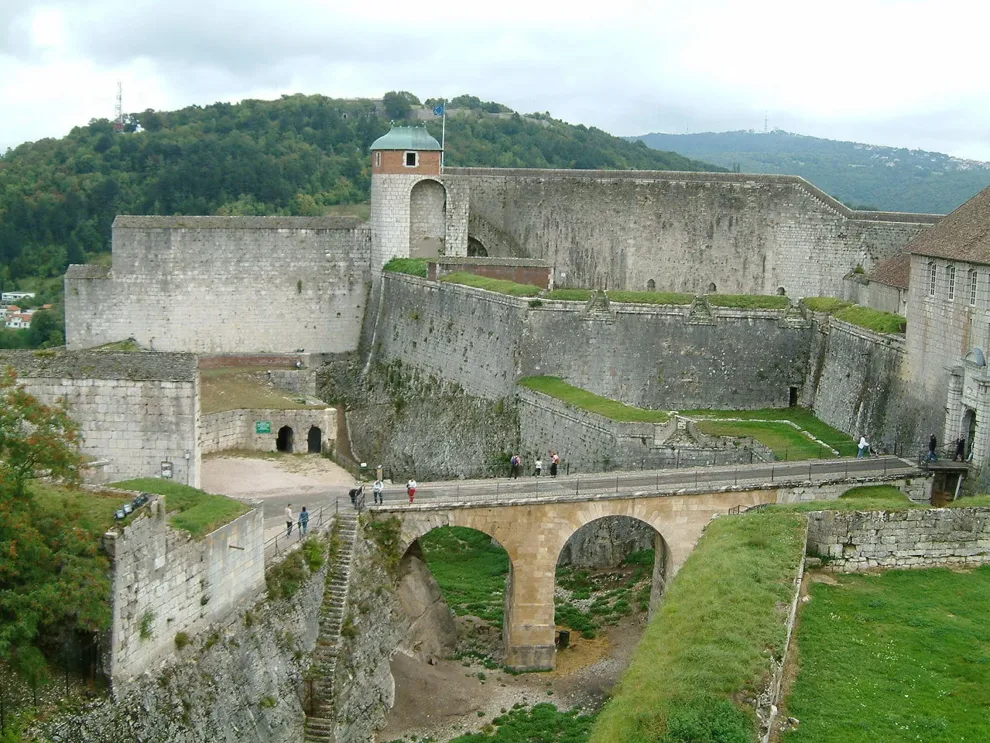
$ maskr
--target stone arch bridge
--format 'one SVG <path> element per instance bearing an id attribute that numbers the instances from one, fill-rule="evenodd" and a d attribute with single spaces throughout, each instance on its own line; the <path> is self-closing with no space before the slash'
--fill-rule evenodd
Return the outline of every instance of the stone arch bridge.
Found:
<path id="1" fill-rule="evenodd" d="M 868 462 L 851 471 L 837 473 L 825 463 L 799 464 L 792 479 L 761 484 L 746 482 L 744 467 L 734 468 L 735 475 L 726 486 L 714 487 L 710 482 L 694 488 L 636 490 L 617 486 L 613 492 L 591 491 L 570 495 L 520 493 L 498 496 L 484 495 L 445 497 L 442 483 L 434 483 L 433 497 L 414 504 L 388 504 L 369 508 L 374 520 L 398 517 L 402 524 L 399 550 L 403 556 L 418 539 L 439 526 L 460 526 L 475 529 L 495 538 L 509 554 L 510 570 L 506 585 L 503 631 L 507 667 L 517 670 L 540 670 L 553 668 L 555 659 L 554 589 L 557 559 L 570 537 L 580 528 L 604 517 L 625 516 L 644 522 L 655 530 L 656 561 L 654 566 L 651 613 L 662 595 L 665 584 L 678 572 L 713 517 L 759 505 L 838 497 L 849 488 L 863 484 L 890 484 L 905 490 L 914 500 L 925 498 L 925 482 L 915 465 L 890 457 Z M 447 483 L 448 493 L 461 492 L 454 483 Z M 760 475 L 759 467 L 752 467 L 753 474 Z"/>

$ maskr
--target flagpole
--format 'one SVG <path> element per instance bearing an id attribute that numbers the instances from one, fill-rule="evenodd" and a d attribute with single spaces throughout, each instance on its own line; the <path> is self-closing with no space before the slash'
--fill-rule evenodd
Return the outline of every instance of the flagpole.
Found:
<path id="1" fill-rule="evenodd" d="M 446 109 L 446 101 L 444 98 L 443 103 L 442 131 L 441 150 L 441 173 L 444 166 L 445 144 L 445 131 Z"/>

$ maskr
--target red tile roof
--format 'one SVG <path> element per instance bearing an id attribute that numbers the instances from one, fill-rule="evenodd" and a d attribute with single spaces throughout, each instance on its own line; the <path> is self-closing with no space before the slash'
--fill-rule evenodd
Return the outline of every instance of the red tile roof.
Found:
<path id="1" fill-rule="evenodd" d="M 990 264 L 990 187 L 982 191 L 944 218 L 935 226 L 921 233 L 904 248 L 910 253 L 952 260 L 984 264 Z"/>
<path id="2" fill-rule="evenodd" d="M 876 265 L 867 277 L 870 281 L 903 289 L 907 289 L 909 285 L 910 267 L 910 253 L 902 252 Z"/>

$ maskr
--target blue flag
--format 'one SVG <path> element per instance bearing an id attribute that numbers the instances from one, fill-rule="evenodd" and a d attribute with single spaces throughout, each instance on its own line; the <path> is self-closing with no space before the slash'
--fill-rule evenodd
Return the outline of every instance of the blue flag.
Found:
<path id="1" fill-rule="evenodd" d="M 437 106 L 433 108 L 433 114 L 437 116 L 442 116 L 445 112 L 445 103 L 442 103 Z"/>

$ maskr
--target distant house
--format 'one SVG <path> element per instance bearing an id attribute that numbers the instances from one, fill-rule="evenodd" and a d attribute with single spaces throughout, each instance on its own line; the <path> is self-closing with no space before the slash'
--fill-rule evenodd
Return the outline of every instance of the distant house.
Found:
<path id="1" fill-rule="evenodd" d="M 0 302 L 7 304 L 18 301 L 22 299 L 34 299 L 36 295 L 34 292 L 3 292 L 0 296 Z"/>
<path id="2" fill-rule="evenodd" d="M 11 306 L 6 313 L 4 320 L 5 327 L 9 329 L 19 330 L 20 329 L 26 329 L 30 327 L 34 310 L 21 310 L 16 306 Z"/>
<path id="3" fill-rule="evenodd" d="M 875 265 L 869 273 L 852 273 L 846 277 L 845 299 L 880 310 L 897 314 L 907 317 L 911 258 L 910 253 L 902 252 Z"/>

